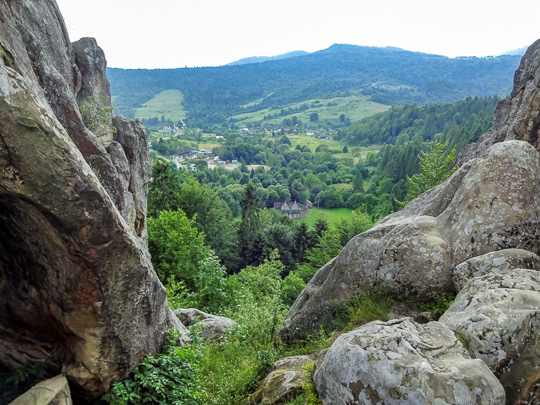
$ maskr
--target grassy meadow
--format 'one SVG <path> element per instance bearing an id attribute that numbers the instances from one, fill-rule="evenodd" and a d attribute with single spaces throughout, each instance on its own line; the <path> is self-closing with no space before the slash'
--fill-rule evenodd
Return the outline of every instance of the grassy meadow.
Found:
<path id="1" fill-rule="evenodd" d="M 338 120 L 340 115 L 343 114 L 352 121 L 356 121 L 379 112 L 385 111 L 390 107 L 385 105 L 369 101 L 369 97 L 359 94 L 355 94 L 347 97 L 336 97 L 328 99 L 311 99 L 289 104 L 275 108 L 266 108 L 258 111 L 236 115 L 233 118 L 237 120 L 239 125 L 246 124 L 250 122 L 263 121 L 264 117 L 270 115 L 280 114 L 281 109 L 287 110 L 299 108 L 304 104 L 308 105 L 308 109 L 296 112 L 290 115 L 282 116 L 264 121 L 274 125 L 280 125 L 284 118 L 290 118 L 294 115 L 305 124 L 309 124 L 311 114 L 316 112 L 319 116 L 319 122 L 334 121 Z M 255 102 L 249 105 L 256 105 Z"/>
<path id="2" fill-rule="evenodd" d="M 311 229 L 318 217 L 322 215 L 328 222 L 330 226 L 339 219 L 346 219 L 350 218 L 352 214 L 352 210 L 348 208 L 337 208 L 333 209 L 323 208 L 318 208 L 314 207 L 308 211 L 308 215 L 304 218 L 298 219 L 295 221 L 305 222 Z"/>
<path id="3" fill-rule="evenodd" d="M 156 117 L 160 118 L 162 116 L 173 121 L 178 121 L 187 117 L 187 113 L 182 104 L 183 100 L 183 94 L 178 90 L 171 90 L 173 89 L 163 91 L 144 103 L 141 107 L 136 109 L 135 117 L 140 118 L 151 118 Z"/>

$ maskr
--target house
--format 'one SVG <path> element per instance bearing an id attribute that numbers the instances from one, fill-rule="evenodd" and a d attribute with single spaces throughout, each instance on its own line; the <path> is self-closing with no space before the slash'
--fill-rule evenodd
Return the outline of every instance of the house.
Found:
<path id="1" fill-rule="evenodd" d="M 328 139 L 332 140 L 333 138 L 332 136 L 325 134 L 324 135 L 320 135 L 319 138 L 322 139 Z"/>
<path id="2" fill-rule="evenodd" d="M 274 203 L 274 209 L 279 210 L 281 215 L 287 215 L 292 218 L 303 218 L 307 216 L 308 210 L 308 206 L 296 202 L 278 202 Z"/>

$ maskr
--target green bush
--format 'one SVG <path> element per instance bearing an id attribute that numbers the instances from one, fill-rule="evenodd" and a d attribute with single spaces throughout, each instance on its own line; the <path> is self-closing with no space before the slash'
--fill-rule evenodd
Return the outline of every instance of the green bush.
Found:
<path id="1" fill-rule="evenodd" d="M 141 364 L 133 370 L 131 379 L 114 383 L 112 389 L 101 398 L 111 405 L 141 404 L 145 403 L 156 404 L 175 404 L 196 405 L 200 396 L 200 381 L 199 364 L 200 354 L 195 344 L 178 346 L 179 335 L 171 330 L 164 346 L 164 353 L 157 356 L 147 355 Z"/>
<path id="2" fill-rule="evenodd" d="M 305 287 L 307 285 L 302 278 L 298 276 L 295 272 L 291 272 L 283 279 L 281 291 L 280 293 L 282 302 L 288 307 L 292 305 Z"/>
<path id="3" fill-rule="evenodd" d="M 230 297 L 228 306 L 224 311 L 224 315 L 237 322 L 238 326 L 230 331 L 227 340 L 220 342 L 206 342 L 202 344 L 201 373 L 204 377 L 201 403 L 219 405 L 245 404 L 250 394 L 254 392 L 260 379 L 266 374 L 273 363 L 281 357 L 280 345 L 276 338 L 277 329 L 284 319 L 286 308 L 282 303 L 280 294 L 281 284 L 280 274 L 284 267 L 277 259 L 277 253 L 272 253 L 271 259 L 256 267 L 250 266 L 226 280 L 227 290 Z"/>

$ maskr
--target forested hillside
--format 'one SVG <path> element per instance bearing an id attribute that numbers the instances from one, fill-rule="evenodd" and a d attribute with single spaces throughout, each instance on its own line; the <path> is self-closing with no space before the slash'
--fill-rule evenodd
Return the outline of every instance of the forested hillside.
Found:
<path id="1" fill-rule="evenodd" d="M 110 81 L 114 104 L 122 115 L 133 116 L 136 109 L 162 91 L 173 89 L 181 91 L 183 95 L 183 106 L 187 111 L 187 124 L 193 127 L 224 123 L 237 114 L 256 111 L 271 107 L 279 109 L 295 102 L 316 98 L 328 98 L 347 95 L 359 90 L 372 101 L 389 105 L 411 103 L 419 104 L 452 102 L 470 96 L 507 95 L 511 88 L 513 72 L 519 64 L 520 56 L 504 56 L 484 58 L 449 58 L 441 56 L 410 52 L 395 48 L 362 47 L 349 45 L 335 45 L 327 49 L 307 55 L 280 60 L 232 66 L 154 70 L 136 70 L 108 69 L 107 75 Z"/>

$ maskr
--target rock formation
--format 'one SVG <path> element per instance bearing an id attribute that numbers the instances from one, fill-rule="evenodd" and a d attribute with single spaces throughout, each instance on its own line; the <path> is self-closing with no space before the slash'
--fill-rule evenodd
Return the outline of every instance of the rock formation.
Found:
<path id="1" fill-rule="evenodd" d="M 335 315 L 335 303 L 345 304 L 361 289 L 368 290 L 376 285 L 399 297 L 421 301 L 428 300 L 445 291 L 454 291 L 453 271 L 456 266 L 470 258 L 503 249 L 518 248 L 538 253 L 540 246 L 540 233 L 538 229 L 540 215 L 540 161 L 534 138 L 540 118 L 540 39 L 528 49 L 516 74 L 513 95 L 498 107 L 493 133 L 486 137 L 466 154 L 471 160 L 464 157 L 462 166 L 447 180 L 409 203 L 404 209 L 381 220 L 370 230 L 354 238 L 345 246 L 340 255 L 319 270 L 292 306 L 280 331 L 285 340 L 303 337 L 318 330 L 320 325 L 331 321 Z"/>
<path id="2" fill-rule="evenodd" d="M 284 338 L 303 337 L 318 330 L 320 324 L 328 323 L 334 315 L 336 301 L 344 305 L 357 294 L 358 289 L 368 290 L 376 286 L 401 299 L 427 301 L 445 292 L 454 291 L 453 270 L 457 265 L 473 257 L 497 250 L 515 248 L 537 251 L 539 247 L 540 203 L 540 156 L 533 147 L 523 141 L 508 141 L 493 145 L 484 158 L 479 158 L 464 165 L 447 181 L 408 204 L 403 210 L 381 220 L 373 228 L 351 240 L 343 249 L 340 255 L 319 270 L 300 295 L 290 310 L 280 332 Z"/>
<path id="3" fill-rule="evenodd" d="M 268 376 L 261 382 L 257 390 L 251 397 L 249 402 L 253 404 L 271 405 L 286 404 L 296 396 L 302 392 L 303 384 L 310 382 L 310 376 L 306 366 L 314 361 L 310 356 L 294 356 L 279 360 L 273 364 L 272 370 Z"/>
<path id="4" fill-rule="evenodd" d="M 318 332 L 321 324 L 330 324 L 336 315 L 336 306 L 346 306 L 359 291 L 368 291 L 374 287 L 398 298 L 413 301 L 428 301 L 445 292 L 459 292 L 454 303 L 439 321 L 420 325 L 408 319 L 370 323 L 339 337 L 316 363 L 314 382 L 324 404 L 414 403 L 539 403 L 540 399 L 539 288 L 540 272 L 540 160 L 538 138 L 540 134 L 540 41 L 536 41 L 527 51 L 514 78 L 514 89 L 510 97 L 498 105 L 492 133 L 482 136 L 478 144 L 469 146 L 460 156 L 460 167 L 449 179 L 409 203 L 404 209 L 381 220 L 370 230 L 353 238 L 337 256 L 317 272 L 291 308 L 280 330 L 281 337 L 287 342 Z"/>
<path id="5" fill-rule="evenodd" d="M 0 1 L 0 352 L 0 362 L 14 369 L 30 361 L 44 365 L 51 373 L 62 373 L 67 376 L 75 396 L 88 399 L 97 397 L 107 391 L 113 381 L 125 378 L 147 353 L 156 353 L 160 348 L 164 333 L 171 326 L 183 332 L 184 328 L 168 308 L 164 290 L 151 265 L 146 245 L 146 187 L 149 180 L 146 136 L 142 123 L 118 117 L 114 119 L 115 132 L 109 122 L 96 134 L 85 126 L 79 111 L 80 105 L 98 94 L 110 98 L 105 72 L 106 59 L 94 40 L 84 39 L 72 46 L 56 3 L 52 0 Z"/>
<path id="6" fill-rule="evenodd" d="M 471 279 L 460 292 L 452 305 L 439 321 L 458 334 L 466 343 L 470 351 L 477 359 L 481 359 L 494 373 L 505 388 L 508 403 L 517 404 L 539 403 L 540 399 L 540 392 L 536 386 L 540 380 L 540 271 L 534 270 L 513 268 L 506 270 L 497 269 L 485 275 Z"/>
<path id="7" fill-rule="evenodd" d="M 425 325 L 417 325 L 406 318 L 387 322 L 375 321 L 340 336 L 326 353 L 318 359 L 314 379 L 318 393 L 324 404 L 464 404 L 504 404 L 505 392 L 501 385 L 483 362 L 472 358 L 450 329 L 437 322 L 431 322 Z"/>

